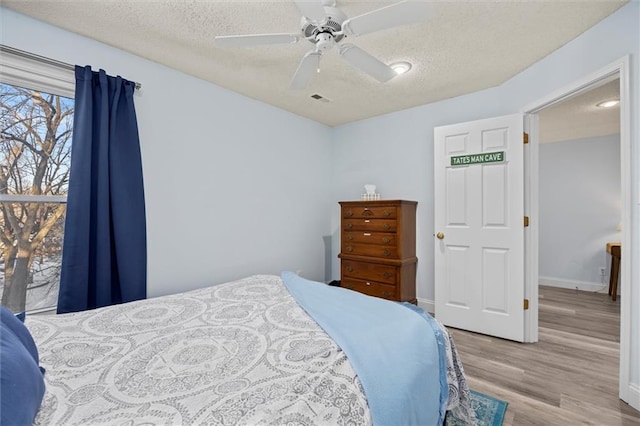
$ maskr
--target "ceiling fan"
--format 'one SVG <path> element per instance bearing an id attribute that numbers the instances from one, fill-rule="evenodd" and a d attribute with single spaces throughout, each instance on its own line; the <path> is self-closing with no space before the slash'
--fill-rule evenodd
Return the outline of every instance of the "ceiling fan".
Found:
<path id="1" fill-rule="evenodd" d="M 302 16 L 301 23 L 301 32 L 293 34 L 287 33 L 244 35 L 216 36 L 215 41 L 218 46 L 227 47 L 245 47 L 276 44 L 293 44 L 304 39 L 315 45 L 302 59 L 291 81 L 291 88 L 297 90 L 306 87 L 318 69 L 322 54 L 337 46 L 341 58 L 356 68 L 381 82 L 385 82 L 398 75 L 392 68 L 353 44 L 341 42 L 348 37 L 354 37 L 397 26 L 424 21 L 426 9 L 426 2 L 405 0 L 349 19 L 336 5 L 335 0 L 294 0 Z"/>

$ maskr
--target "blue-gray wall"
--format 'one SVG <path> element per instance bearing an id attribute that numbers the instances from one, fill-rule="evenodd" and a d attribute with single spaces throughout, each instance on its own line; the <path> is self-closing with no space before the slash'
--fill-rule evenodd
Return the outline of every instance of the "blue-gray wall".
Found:
<path id="1" fill-rule="evenodd" d="M 610 257 L 605 251 L 606 243 L 620 241 L 622 233 L 616 229 L 621 220 L 620 134 L 541 144 L 539 151 L 540 163 L 539 190 L 539 271 L 541 284 L 595 291 L 608 289 Z M 605 275 L 600 277 L 599 267 L 605 267 Z"/>

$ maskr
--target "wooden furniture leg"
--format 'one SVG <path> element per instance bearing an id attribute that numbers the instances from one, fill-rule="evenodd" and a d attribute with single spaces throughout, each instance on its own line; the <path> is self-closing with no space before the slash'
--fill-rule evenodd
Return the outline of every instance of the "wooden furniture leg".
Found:
<path id="1" fill-rule="evenodd" d="M 617 296 L 619 277 L 619 270 L 621 258 L 621 247 L 620 243 L 607 243 L 607 251 L 611 254 L 612 258 L 611 267 L 609 289 L 609 294 L 612 298 L 613 302 L 617 300 Z"/>

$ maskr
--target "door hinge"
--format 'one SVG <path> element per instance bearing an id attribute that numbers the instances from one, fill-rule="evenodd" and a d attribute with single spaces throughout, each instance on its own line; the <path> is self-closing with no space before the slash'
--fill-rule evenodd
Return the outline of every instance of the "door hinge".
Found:
<path id="1" fill-rule="evenodd" d="M 528 299 L 524 299 L 524 310 L 528 310 L 529 308 L 529 301 Z"/>
<path id="2" fill-rule="evenodd" d="M 528 144 L 529 142 L 529 137 L 527 133 L 523 133 L 523 142 L 524 144 Z"/>
<path id="3" fill-rule="evenodd" d="M 524 227 L 528 227 L 529 225 L 529 218 L 528 216 L 524 216 Z"/>

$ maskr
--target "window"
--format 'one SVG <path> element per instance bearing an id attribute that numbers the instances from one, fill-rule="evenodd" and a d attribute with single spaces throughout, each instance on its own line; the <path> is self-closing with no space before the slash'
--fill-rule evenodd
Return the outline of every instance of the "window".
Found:
<path id="1" fill-rule="evenodd" d="M 14 312 L 43 310 L 55 308 L 58 292 L 71 151 L 74 103 L 68 86 L 60 88 L 60 81 L 72 81 L 73 73 L 37 59 L 8 54 L 2 45 L 2 59 L 3 71 L 0 83 L 0 285 L 1 304 Z M 56 75 L 64 75 L 62 79 L 54 78 L 56 85 L 47 80 Z"/>

